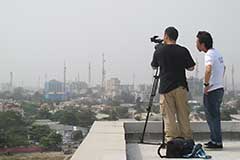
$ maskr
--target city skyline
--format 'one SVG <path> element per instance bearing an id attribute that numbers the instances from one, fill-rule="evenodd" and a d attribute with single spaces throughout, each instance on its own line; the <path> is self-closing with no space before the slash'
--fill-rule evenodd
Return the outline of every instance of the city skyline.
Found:
<path id="1" fill-rule="evenodd" d="M 10 81 L 9 73 L 13 72 L 14 76 L 13 83 L 18 85 L 23 83 L 26 86 L 38 86 L 39 80 L 44 81 L 45 75 L 52 79 L 63 80 L 63 64 L 65 60 L 68 67 L 67 76 L 67 80 L 73 80 L 79 77 L 80 81 L 88 81 L 89 63 L 91 63 L 91 84 L 101 84 L 102 76 L 102 53 L 105 54 L 106 62 L 105 66 L 106 72 L 106 79 L 113 77 L 118 77 L 124 83 L 132 84 L 134 74 L 136 84 L 144 83 L 151 84 L 153 71 L 150 66 L 154 45 L 150 43 L 149 38 L 153 35 L 157 34 L 161 37 L 166 26 L 176 26 L 180 34 L 178 42 L 188 48 L 195 60 L 198 59 L 199 63 L 199 77 L 203 77 L 203 60 L 204 54 L 198 52 L 195 46 L 195 39 L 197 31 L 202 30 L 207 30 L 212 33 L 214 40 L 214 46 L 223 54 L 227 68 L 227 72 L 228 86 L 231 86 L 231 67 L 233 63 L 235 70 L 240 67 L 237 61 L 239 49 L 233 46 L 234 42 L 238 42 L 240 24 L 236 21 L 240 11 L 239 2 L 235 1 L 228 3 L 222 0 L 218 1 L 215 0 L 210 2 L 206 0 L 199 2 L 193 2 L 189 0 L 165 2 L 155 1 L 123 1 L 119 2 L 107 0 L 99 1 L 94 0 L 86 2 L 76 1 L 69 2 L 62 0 L 54 0 L 50 2 L 45 0 L 36 2 L 25 0 L 19 1 L 0 1 L 0 56 L 0 83 L 5 83 Z M 235 71 L 235 86 L 239 86 L 239 76 Z M 168 13 L 169 9 L 164 8 L 164 6 L 169 6 L 173 13 Z M 194 72 L 189 75 L 196 75 Z"/>

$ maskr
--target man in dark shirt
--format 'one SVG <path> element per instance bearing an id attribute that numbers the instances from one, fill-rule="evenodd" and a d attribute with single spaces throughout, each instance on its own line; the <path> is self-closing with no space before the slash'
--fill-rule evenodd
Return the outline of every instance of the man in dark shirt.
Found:
<path id="1" fill-rule="evenodd" d="M 160 67 L 160 85 L 159 89 L 160 97 L 160 110 L 164 119 L 165 124 L 166 138 L 167 141 L 171 140 L 177 137 L 182 137 L 188 139 L 192 139 L 192 132 L 190 126 L 189 115 L 190 111 L 189 110 L 189 106 L 187 100 L 187 95 L 188 87 L 186 77 L 185 70 L 193 71 L 194 69 L 195 63 L 192 58 L 189 52 L 186 48 L 175 43 L 178 37 L 178 31 L 173 27 L 168 27 L 164 33 L 164 45 L 156 48 L 151 65 L 154 69 Z"/>

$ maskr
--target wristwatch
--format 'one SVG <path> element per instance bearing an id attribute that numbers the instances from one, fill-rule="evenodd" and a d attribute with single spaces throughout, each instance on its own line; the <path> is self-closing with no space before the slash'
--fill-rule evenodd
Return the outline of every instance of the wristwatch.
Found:
<path id="1" fill-rule="evenodd" d="M 204 85 L 205 87 L 209 86 L 209 83 L 204 83 Z"/>

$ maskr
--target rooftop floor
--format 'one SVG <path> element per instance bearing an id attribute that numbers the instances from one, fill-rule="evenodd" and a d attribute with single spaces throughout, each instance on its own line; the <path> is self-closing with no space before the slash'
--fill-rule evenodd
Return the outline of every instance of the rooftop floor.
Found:
<path id="1" fill-rule="evenodd" d="M 102 121 L 100 122 L 96 121 L 93 125 L 89 132 L 87 136 L 71 158 L 71 160 L 159 160 L 160 158 L 157 153 L 158 145 L 153 145 L 139 144 L 144 124 L 144 122 L 127 122 L 113 121 L 115 122 L 107 121 L 109 122 Z M 205 150 L 207 154 L 212 156 L 212 160 L 240 160 L 240 122 L 222 122 L 222 128 L 224 143 L 224 149 L 220 150 Z M 192 122 L 191 126 L 194 133 L 194 139 L 198 142 L 206 142 L 209 138 L 209 130 L 206 122 Z M 162 132 L 161 127 L 162 122 L 149 122 L 144 140 L 145 142 L 161 140 L 161 136 Z"/>
<path id="2" fill-rule="evenodd" d="M 157 155 L 157 150 L 159 146 L 154 145 L 138 144 L 134 143 L 131 143 L 127 144 L 127 160 L 159 160 L 160 158 L 158 154 Z M 224 148 L 221 150 L 209 150 L 203 149 L 206 151 L 207 155 L 211 155 L 212 157 L 212 159 L 210 160 L 239 160 L 240 158 L 240 141 L 226 141 L 228 142 L 224 142 Z M 164 152 L 166 150 L 163 150 L 163 154 Z M 170 158 L 172 159 L 170 160 L 176 160 L 174 159 Z M 180 159 L 175 159 L 178 160 Z"/>

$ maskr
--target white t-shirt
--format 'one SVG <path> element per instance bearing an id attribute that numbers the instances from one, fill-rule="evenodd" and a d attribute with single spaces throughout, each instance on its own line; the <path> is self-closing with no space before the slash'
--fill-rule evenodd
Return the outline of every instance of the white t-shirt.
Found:
<path id="1" fill-rule="evenodd" d="M 215 49 L 209 49 L 205 55 L 205 66 L 210 65 L 212 66 L 212 69 L 209 83 L 211 87 L 210 88 L 208 91 L 209 92 L 220 88 L 224 88 L 224 62 L 223 58 L 219 52 Z"/>

